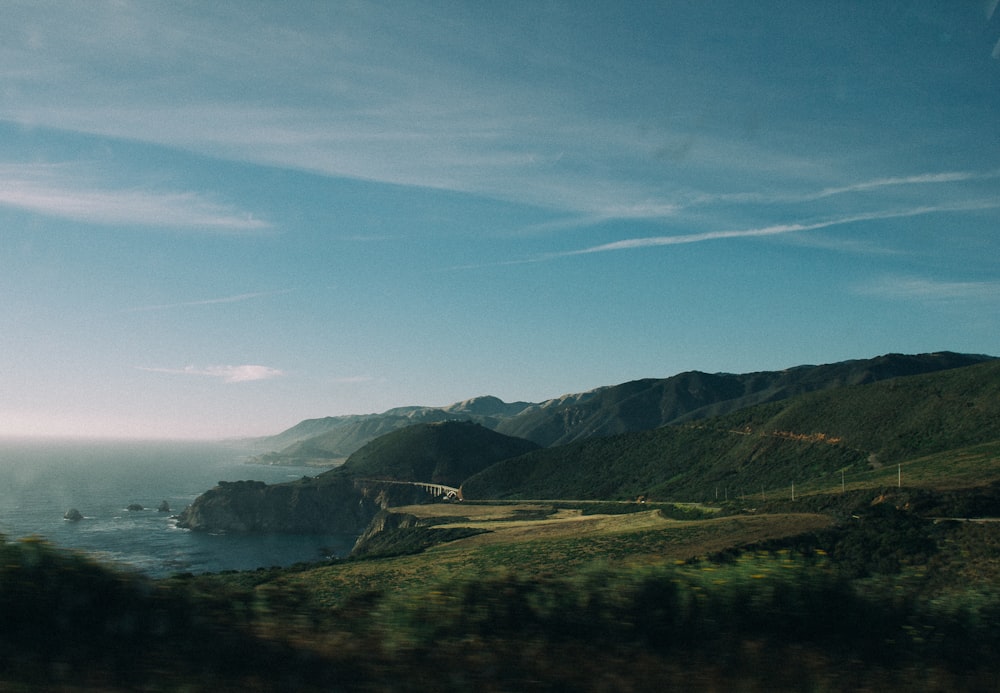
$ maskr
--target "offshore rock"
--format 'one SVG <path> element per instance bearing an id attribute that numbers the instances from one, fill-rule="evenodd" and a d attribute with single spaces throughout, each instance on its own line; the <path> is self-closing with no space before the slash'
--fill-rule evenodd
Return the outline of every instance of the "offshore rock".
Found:
<path id="1" fill-rule="evenodd" d="M 70 508 L 64 515 L 64 519 L 71 521 L 79 521 L 85 518 L 76 508 Z"/>
<path id="2" fill-rule="evenodd" d="M 158 512 L 170 512 L 170 507 L 168 501 L 164 500 L 158 505 Z"/>

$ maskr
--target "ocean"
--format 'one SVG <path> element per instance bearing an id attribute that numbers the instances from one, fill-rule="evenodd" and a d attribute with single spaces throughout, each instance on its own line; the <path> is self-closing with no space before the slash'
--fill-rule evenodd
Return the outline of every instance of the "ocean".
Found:
<path id="1" fill-rule="evenodd" d="M 324 470 L 312 467 L 283 467 L 246 464 L 247 449 L 225 444 L 180 442 L 13 441 L 0 439 L 0 531 L 9 541 L 36 534 L 56 546 L 86 552 L 103 561 L 159 578 L 180 572 L 203 573 L 286 565 L 348 554 L 354 542 L 355 535 L 248 535 L 193 532 L 178 528 L 173 517 L 201 493 L 221 481 L 254 480 L 275 483 L 318 474 Z M 63 518 L 70 508 L 77 509 L 85 518 L 74 523 Z M 170 504 L 170 512 L 157 511 L 163 500 Z M 131 504 L 143 505 L 144 510 L 127 510 Z"/>

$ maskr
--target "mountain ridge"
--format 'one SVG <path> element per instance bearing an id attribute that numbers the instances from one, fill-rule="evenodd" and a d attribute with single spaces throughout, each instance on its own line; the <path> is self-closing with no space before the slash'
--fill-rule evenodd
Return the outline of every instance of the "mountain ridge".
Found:
<path id="1" fill-rule="evenodd" d="M 639 496 L 674 501 L 713 501 L 720 488 L 739 493 L 787 492 L 789 485 L 839 487 L 843 473 L 859 478 L 876 473 L 884 466 L 1000 441 L 1000 361 L 993 360 L 965 367 L 810 392 L 793 397 L 748 407 L 709 419 L 591 439 L 545 448 L 501 462 L 465 481 L 465 498 L 534 498 L 627 499 Z"/>
<path id="2" fill-rule="evenodd" d="M 808 392 L 966 366 L 994 359 L 990 356 L 943 351 L 912 355 L 890 353 L 867 359 L 857 359 L 818 365 L 799 365 L 776 371 L 763 371 L 740 374 L 687 371 L 665 378 L 648 378 L 567 394 L 538 403 L 505 401 L 490 395 L 475 397 L 443 407 L 410 406 L 393 408 L 380 414 L 347 415 L 308 419 L 276 435 L 252 441 L 256 449 L 266 445 L 273 450 L 256 456 L 251 461 L 268 464 L 305 464 L 336 466 L 377 437 L 410 425 L 460 419 L 477 423 L 507 435 L 527 439 L 545 447 L 561 445 L 592 437 L 606 436 L 713 417 L 765 402 L 776 401 Z"/>

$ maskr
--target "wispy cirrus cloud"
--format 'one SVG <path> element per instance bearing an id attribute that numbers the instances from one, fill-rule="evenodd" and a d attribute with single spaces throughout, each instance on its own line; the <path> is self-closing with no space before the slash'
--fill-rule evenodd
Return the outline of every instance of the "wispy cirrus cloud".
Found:
<path id="1" fill-rule="evenodd" d="M 693 207 L 717 203 L 754 204 L 783 204 L 813 202 L 837 196 L 913 186 L 943 185 L 1000 178 L 1000 169 L 984 171 L 957 171 L 929 172 L 904 176 L 883 177 L 853 182 L 837 186 L 830 186 L 815 190 L 794 193 L 786 192 L 742 192 L 711 194 L 691 195 L 685 203 L 678 205 L 678 208 Z"/>
<path id="2" fill-rule="evenodd" d="M 470 193 L 591 217 L 638 219 L 671 215 L 675 202 L 665 192 L 674 188 L 670 173 L 678 158 L 663 165 L 664 143 L 684 142 L 682 159 L 717 180 L 719 166 L 727 171 L 796 170 L 812 159 L 756 145 L 744 137 L 716 136 L 698 128 L 696 154 L 690 154 L 691 126 L 636 124 L 633 114 L 642 112 L 647 92 L 669 92 L 680 102 L 691 87 L 685 77 L 664 85 L 664 73 L 637 62 L 611 66 L 584 39 L 557 50 L 516 30 L 494 36 L 494 28 L 439 8 L 410 9 L 360 2 L 344 25 L 317 8 L 272 18 L 277 24 L 262 38 L 258 13 L 222 10 L 216 17 L 169 7 L 63 2 L 54 20 L 52 8 L 21 7 L 5 42 L 4 69 L 13 71 L 7 91 L 19 98 L 0 99 L 0 117 L 16 123 L 156 144 L 226 159 L 305 170 L 326 175 Z M 622 73 L 636 79 L 635 98 L 619 105 L 626 116 L 590 113 L 577 94 L 577 75 L 588 75 L 587 89 L 615 84 Z M 548 8 L 532 24 L 547 31 L 575 14 L 570 8 Z M 530 68 L 530 78 L 510 70 L 509 55 Z M 722 86 L 707 78 L 692 83 Z M 256 86 L 247 90 L 248 73 Z"/>
<path id="3" fill-rule="evenodd" d="M 808 223 L 787 223 L 747 229 L 712 231 L 690 234 L 645 237 L 626 239 L 585 248 L 546 255 L 545 258 L 553 258 L 643 248 L 696 243 L 725 239 L 761 237 L 808 231 L 861 222 L 919 216 L 928 214 L 993 209 L 1000 208 L 1000 202 L 989 200 L 979 200 L 950 205 L 925 206 L 899 210 L 889 210 L 849 215 Z"/>
<path id="4" fill-rule="evenodd" d="M 163 310 L 167 310 L 177 308 L 236 303 L 261 298 L 286 294 L 295 290 L 293 289 L 286 289 L 277 291 L 255 292 L 247 293 L 223 297 L 171 303 L 150 305 L 133 308 L 124 310 L 123 312 L 142 312 Z"/>
<path id="5" fill-rule="evenodd" d="M 277 24 L 262 38 L 257 13 L 230 9 L 210 17 L 169 6 L 62 2 L 57 13 L 35 2 L 18 9 L 4 42 L 3 68 L 12 84 L 0 102 L 0 116 L 13 122 L 151 143 L 229 159 L 305 170 L 331 176 L 473 193 L 566 212 L 591 224 L 609 220 L 667 218 L 683 207 L 725 203 L 794 203 L 910 185 L 955 183 L 1000 174 L 953 171 L 841 183 L 812 151 L 797 151 L 684 119 L 660 118 L 661 102 L 655 101 L 657 117 L 635 118 L 648 110 L 647 93 L 670 93 L 672 103 L 702 103 L 701 84 L 726 93 L 726 78 L 745 88 L 739 72 L 712 72 L 696 76 L 664 72 L 617 53 L 613 62 L 584 42 L 557 50 L 518 31 L 502 35 L 439 8 L 406 9 L 362 2 L 339 23 L 317 8 L 271 19 Z M 634 88 L 619 93 L 621 115 L 590 113 L 572 75 L 590 75 L 587 85 L 614 85 L 621 73 L 633 76 Z M 207 208 L 201 216 L 216 222 L 187 224 L 236 229 L 259 228 L 257 219 L 228 210 Z M 570 10 L 547 8 L 531 25 L 557 28 Z M 45 205 L 92 216 L 93 198 Z M 532 80 L 509 71 L 508 55 L 531 67 Z M 804 180 L 821 180 L 816 189 L 798 193 L 788 187 Z M 761 183 L 758 190 L 736 193 L 748 180 Z M 245 75 L 252 74 L 259 89 L 246 90 Z M 147 70 L 170 75 L 170 79 L 150 79 Z M 446 60 L 445 45 L 456 52 Z"/>
<path id="6" fill-rule="evenodd" d="M 283 370 L 261 365 L 246 364 L 244 365 L 219 365 L 200 368 L 190 365 L 183 368 L 137 367 L 138 370 L 177 375 L 199 376 L 217 378 L 226 383 L 239 383 L 271 379 L 285 375 Z"/>
<path id="7" fill-rule="evenodd" d="M 197 228 L 226 232 L 260 231 L 271 227 L 268 222 L 254 218 L 252 214 L 213 201 L 201 193 L 134 189 L 100 182 L 77 166 L 54 164 L 0 164 L 0 206 L 13 207 L 31 212 L 80 222 L 113 225 L 133 225 L 154 227 Z"/>
<path id="8" fill-rule="evenodd" d="M 983 175 L 959 171 L 851 181 L 834 171 L 844 149 L 858 149 L 855 142 L 822 141 L 796 128 L 810 121 L 786 106 L 810 100 L 773 98 L 773 109 L 751 96 L 758 69 L 746 74 L 723 60 L 704 60 L 684 71 L 659 69 L 623 44 L 610 55 L 597 50 L 584 32 L 573 42 L 560 32 L 567 19 L 588 22 L 570 7 L 548 6 L 517 14 L 533 28 L 531 33 L 435 7 L 408 8 L 358 1 L 349 12 L 328 13 L 319 6 L 290 13 L 268 13 L 268 30 L 261 34 L 261 14 L 236 7 L 205 14 L 182 6 L 83 2 L 36 3 L 16 7 L 1 31 L 6 98 L 0 93 L 0 117 L 12 122 L 150 143 L 233 160 L 300 169 L 332 176 L 469 192 L 567 212 L 588 220 L 659 218 L 674 215 L 679 204 L 802 202 L 909 185 L 956 183 Z M 741 130 L 707 116 L 716 94 L 745 94 L 732 105 L 752 117 Z M 790 96 L 794 83 L 761 83 L 774 96 Z M 675 49 L 705 44 L 697 33 L 677 40 Z M 969 130 L 958 117 L 937 133 Z M 899 152 L 919 150 L 898 130 Z M 796 135 L 820 148 L 789 148 Z M 797 193 L 801 180 L 820 181 L 814 190 Z M 927 78 L 950 73 L 943 68 L 914 72 Z M 755 44 L 733 27 L 735 45 Z M 535 31 L 553 31 L 556 41 L 539 40 Z M 767 139 L 766 131 L 787 132 L 782 139 Z M 630 76 L 627 89 L 617 88 L 622 73 Z M 768 124 L 760 134 L 751 121 Z"/>
<path id="9" fill-rule="evenodd" d="M 992 179 L 1000 177 L 1000 169 L 989 171 L 954 171 L 926 173 L 908 176 L 879 178 L 838 187 L 823 188 L 814 195 L 815 199 L 854 192 L 862 192 L 897 186 L 939 184 Z"/>
<path id="10" fill-rule="evenodd" d="M 975 301 L 1000 302 L 1000 281 L 945 281 L 909 276 L 886 276 L 873 282 L 855 287 L 857 292 L 864 295 L 896 300 L 914 300 L 930 302 Z"/>

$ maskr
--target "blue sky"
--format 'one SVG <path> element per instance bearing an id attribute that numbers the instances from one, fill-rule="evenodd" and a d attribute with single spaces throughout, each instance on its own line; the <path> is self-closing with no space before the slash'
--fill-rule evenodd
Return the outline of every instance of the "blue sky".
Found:
<path id="1" fill-rule="evenodd" d="M 686 370 L 745 372 L 901 352 L 950 350 L 1000 355 L 1000 15 L 995 2 L 722 2 L 131 2 L 6 0 L 0 30 L 0 436 L 207 437 L 274 434 L 304 418 L 380 411 L 405 404 L 442 405 L 481 394 L 531 402 L 643 377 L 665 377 Z"/>

